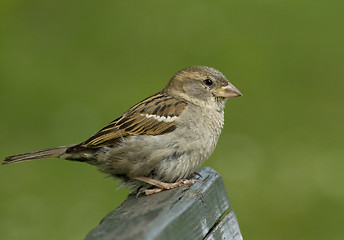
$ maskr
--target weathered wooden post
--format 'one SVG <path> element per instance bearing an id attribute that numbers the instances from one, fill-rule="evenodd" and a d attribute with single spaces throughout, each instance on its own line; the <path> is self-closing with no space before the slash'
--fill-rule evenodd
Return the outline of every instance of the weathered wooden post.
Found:
<path id="1" fill-rule="evenodd" d="M 153 240 L 178 239 L 188 239 L 192 240 L 205 239 L 233 239 L 238 240 L 242 239 L 237 220 L 229 200 L 223 183 L 220 175 L 212 169 L 208 167 L 197 171 L 203 177 L 199 179 L 202 183 L 196 183 L 192 186 L 185 186 L 149 196 L 141 196 L 137 199 L 135 194 L 130 194 L 126 200 L 117 208 L 104 217 L 99 226 L 94 229 L 86 236 L 85 240 L 140 239 Z M 195 176 L 196 180 L 199 176 Z"/>

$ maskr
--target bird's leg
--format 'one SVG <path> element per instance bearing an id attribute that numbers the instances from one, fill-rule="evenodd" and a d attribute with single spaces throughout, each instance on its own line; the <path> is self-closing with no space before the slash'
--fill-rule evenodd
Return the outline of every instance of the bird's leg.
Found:
<path id="1" fill-rule="evenodd" d="M 193 179 L 182 179 L 177 181 L 173 183 L 168 183 L 164 182 L 154 179 L 146 177 L 135 177 L 134 179 L 150 184 L 157 187 L 158 188 L 148 189 L 144 189 L 140 190 L 140 193 L 145 193 L 145 195 L 152 195 L 152 194 L 160 192 L 164 190 L 167 190 L 190 184 L 191 185 L 197 182 L 201 182 L 200 181 Z"/>

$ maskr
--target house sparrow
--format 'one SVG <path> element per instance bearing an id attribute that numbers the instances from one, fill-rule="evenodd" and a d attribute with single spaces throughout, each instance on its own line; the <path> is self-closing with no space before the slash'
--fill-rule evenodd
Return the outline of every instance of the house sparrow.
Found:
<path id="1" fill-rule="evenodd" d="M 6 164 L 35 159 L 50 158 L 57 158 L 88 163 L 95 166 L 102 172 L 122 180 L 121 185 L 130 188 L 136 188 L 140 187 L 141 191 L 147 195 L 188 184 L 194 184 L 197 180 L 187 179 L 213 152 L 224 124 L 224 106 L 227 98 L 242 96 L 241 92 L 230 83 L 222 73 L 215 69 L 204 66 L 193 66 L 184 69 L 175 74 L 163 90 L 145 99 L 132 107 L 125 113 L 102 129 L 87 140 L 79 144 L 58 147 L 15 155 L 6 158 L 2 164 Z"/>

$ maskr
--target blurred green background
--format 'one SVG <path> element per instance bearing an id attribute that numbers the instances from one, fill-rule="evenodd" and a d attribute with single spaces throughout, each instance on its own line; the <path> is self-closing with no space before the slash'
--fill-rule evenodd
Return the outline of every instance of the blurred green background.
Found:
<path id="1" fill-rule="evenodd" d="M 0 158 L 27 151 L 81 142 L 142 99 L 162 89 L 175 72 L 190 65 L 207 65 L 219 69 L 244 93 L 244 97 L 228 100 L 226 110 L 226 123 L 216 150 L 206 163 L 222 175 L 245 239 L 344 239 L 344 190 L 343 186 L 344 154 L 344 80 L 344 51 L 343 16 L 344 2 L 336 0 L 318 0 L 176 1 L 85 1 L 3 0 L 0 4 L 0 133 Z M 123 189 L 116 191 L 117 183 L 86 164 L 50 159 L 0 167 L 0 239 L 80 239 L 99 223 L 100 219 L 122 202 L 130 191 Z"/>

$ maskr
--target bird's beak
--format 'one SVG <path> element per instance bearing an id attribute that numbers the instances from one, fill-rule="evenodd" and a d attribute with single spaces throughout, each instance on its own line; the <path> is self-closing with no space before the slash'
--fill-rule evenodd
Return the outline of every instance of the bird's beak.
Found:
<path id="1" fill-rule="evenodd" d="M 242 96 L 242 93 L 235 87 L 230 83 L 229 84 L 218 89 L 215 94 L 217 98 L 218 97 L 230 98 Z"/>

